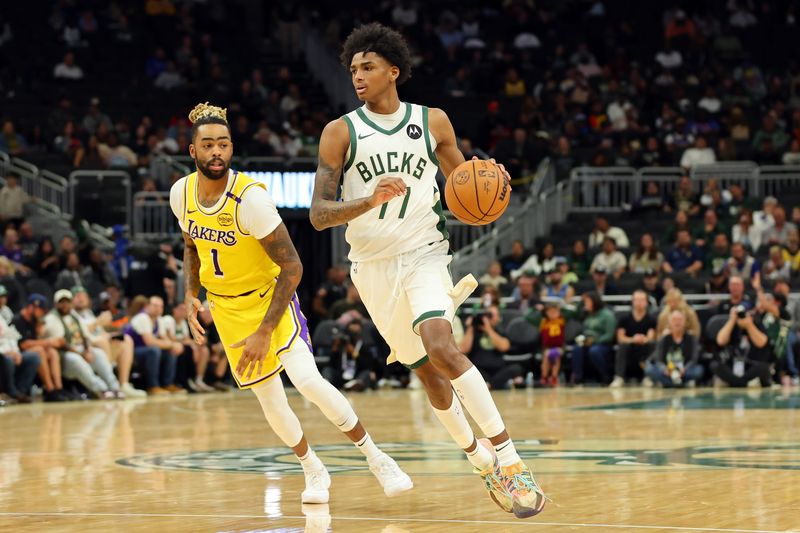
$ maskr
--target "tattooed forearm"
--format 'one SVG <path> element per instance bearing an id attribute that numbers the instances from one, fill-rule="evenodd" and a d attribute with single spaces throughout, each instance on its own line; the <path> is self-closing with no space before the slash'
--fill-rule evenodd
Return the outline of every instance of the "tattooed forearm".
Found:
<path id="1" fill-rule="evenodd" d="M 371 196 L 351 201 L 337 201 L 337 196 L 342 170 L 341 165 L 330 165 L 321 158 L 316 173 L 315 185 L 310 213 L 310 220 L 315 229 L 320 230 L 339 225 L 344 224 L 368 211 L 374 207 L 370 202 Z"/>
<path id="2" fill-rule="evenodd" d="M 276 327 L 287 308 L 296 289 L 302 277 L 303 269 L 300 259 L 284 224 L 280 224 L 272 233 L 260 240 L 260 242 L 268 255 L 281 268 L 281 272 L 276 283 L 270 304 L 261 325 L 272 329 Z"/>
<path id="3" fill-rule="evenodd" d="M 200 265 L 200 261 L 196 246 L 190 237 L 185 232 L 183 235 L 185 244 L 184 249 L 183 261 L 185 293 L 186 297 L 197 297 L 201 287 L 199 276 Z"/>

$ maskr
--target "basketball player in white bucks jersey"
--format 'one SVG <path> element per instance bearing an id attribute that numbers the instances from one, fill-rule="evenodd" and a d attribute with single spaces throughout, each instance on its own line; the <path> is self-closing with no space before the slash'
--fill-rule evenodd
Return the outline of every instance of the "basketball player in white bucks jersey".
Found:
<path id="1" fill-rule="evenodd" d="M 350 71 L 357 96 L 365 105 L 328 124 L 322 133 L 314 194 L 310 214 L 312 224 L 319 230 L 347 223 L 346 240 L 350 244 L 351 276 L 378 330 L 393 350 L 389 361 L 396 360 L 416 372 L 428 395 L 434 412 L 483 479 L 490 496 L 502 508 L 520 518 L 536 515 L 544 508 L 546 497 L 517 453 L 482 375 L 457 348 L 453 339 L 451 324 L 457 308 L 477 285 L 471 275 L 454 286 L 449 272 L 449 245 L 435 176 L 440 167 L 446 176 L 465 159 L 457 147 L 453 127 L 444 111 L 399 101 L 397 87 L 410 76 L 411 60 L 408 47 L 400 34 L 375 22 L 355 29 L 346 40 L 341 58 Z M 462 404 L 489 439 L 476 440 L 463 411 Z M 340 182 L 342 186 L 341 201 L 337 200 Z"/>

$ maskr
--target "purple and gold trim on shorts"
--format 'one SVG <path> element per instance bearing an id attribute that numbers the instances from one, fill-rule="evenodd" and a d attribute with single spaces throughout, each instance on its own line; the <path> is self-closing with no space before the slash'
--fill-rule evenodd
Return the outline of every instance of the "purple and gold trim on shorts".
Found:
<path id="1" fill-rule="evenodd" d="M 290 338 L 287 343 L 276 351 L 276 355 L 279 357 L 290 350 L 299 337 L 305 343 L 311 351 L 312 348 L 308 326 L 306 318 L 302 312 L 300 306 L 299 301 L 296 294 L 294 294 L 289 304 L 289 308 L 294 326 L 294 330 Z"/>
<path id="2" fill-rule="evenodd" d="M 252 381 L 247 383 L 242 383 L 238 378 L 234 369 L 231 373 L 239 389 L 245 389 L 250 388 L 256 385 L 266 381 L 275 376 L 279 373 L 285 369 L 280 363 L 274 370 L 267 374 L 259 377 Z"/>

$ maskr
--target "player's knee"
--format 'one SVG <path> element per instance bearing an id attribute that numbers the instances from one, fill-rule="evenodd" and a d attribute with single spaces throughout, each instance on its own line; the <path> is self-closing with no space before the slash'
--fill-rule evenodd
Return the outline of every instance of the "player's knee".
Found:
<path id="1" fill-rule="evenodd" d="M 448 376 L 457 375 L 463 370 L 463 363 L 461 360 L 465 358 L 448 339 L 436 339 L 426 345 L 426 350 L 432 364 L 439 370 Z"/>
<path id="2" fill-rule="evenodd" d="M 425 364 L 414 371 L 422 384 L 433 406 L 444 410 L 449 404 L 451 396 L 451 383 L 433 364 Z"/>

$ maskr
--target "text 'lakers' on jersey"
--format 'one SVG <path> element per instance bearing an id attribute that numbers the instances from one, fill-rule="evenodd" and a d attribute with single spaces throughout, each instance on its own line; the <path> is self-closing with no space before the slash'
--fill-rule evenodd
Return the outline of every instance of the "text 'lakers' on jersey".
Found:
<path id="1" fill-rule="evenodd" d="M 349 259 L 353 261 L 365 261 L 392 257 L 447 238 L 436 177 L 439 163 L 435 155 L 436 143 L 429 131 L 427 107 L 401 102 L 394 124 L 378 124 L 379 117 L 362 107 L 342 117 L 349 129 L 350 145 L 346 155 L 342 196 L 345 201 L 363 198 L 372 194 L 381 178 L 389 177 L 403 178 L 408 190 L 405 196 L 395 198 L 349 222 L 345 237 L 351 248 Z"/>
<path id="2" fill-rule="evenodd" d="M 201 264 L 199 275 L 201 284 L 211 293 L 223 296 L 236 296 L 253 291 L 273 282 L 280 272 L 280 267 L 271 260 L 258 240 L 242 229 L 239 218 L 239 212 L 244 193 L 251 187 L 264 187 L 264 185 L 241 173 L 232 170 L 226 191 L 220 202 L 212 208 L 204 208 L 197 200 L 197 172 L 193 173 L 184 178 L 184 207 L 181 226 L 192 239 L 197 249 Z"/>

